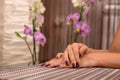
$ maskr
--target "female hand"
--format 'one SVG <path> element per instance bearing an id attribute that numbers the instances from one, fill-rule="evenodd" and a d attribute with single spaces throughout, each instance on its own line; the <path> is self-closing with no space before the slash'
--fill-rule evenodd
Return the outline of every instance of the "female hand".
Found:
<path id="1" fill-rule="evenodd" d="M 58 68 L 63 67 L 61 68 L 66 67 L 72 67 L 70 65 L 68 66 L 64 63 L 63 58 L 64 57 L 62 57 L 58 59 L 54 58 L 46 62 L 44 63 L 46 64 L 41 65 L 45 67 L 50 67 L 54 68 L 55 67 L 60 67 Z"/>
<path id="2" fill-rule="evenodd" d="M 99 54 L 95 53 L 90 53 L 88 54 L 89 53 L 86 54 L 79 59 L 79 64 L 81 65 L 77 66 L 77 68 L 80 67 L 78 68 L 85 67 L 92 67 L 97 66 L 98 60 L 97 59 L 99 56 Z M 54 58 L 49 61 L 45 62 L 46 63 L 42 66 L 49 67 L 53 67 L 66 68 L 75 68 L 71 63 L 68 65 L 65 64 L 63 58 L 63 56 L 60 56 L 62 57 L 58 59 Z"/>
<path id="3" fill-rule="evenodd" d="M 80 58 L 80 64 L 79 62 L 80 66 L 78 67 L 86 67 L 84 68 L 89 67 L 93 67 L 98 66 L 99 60 L 100 59 L 98 59 L 100 54 L 96 53 L 86 53 L 85 55 Z"/>
<path id="4" fill-rule="evenodd" d="M 80 62 L 80 60 L 79 60 L 81 56 L 85 55 L 84 54 L 89 52 L 90 50 L 90 48 L 89 48 L 85 45 L 81 43 L 73 43 L 72 45 L 68 45 L 65 51 L 64 50 L 64 54 L 60 53 L 57 53 L 59 54 L 55 57 L 57 58 L 61 58 L 59 57 L 63 56 L 64 61 L 66 64 L 67 65 L 72 64 L 73 67 L 77 67 L 81 64 L 79 64 Z"/>

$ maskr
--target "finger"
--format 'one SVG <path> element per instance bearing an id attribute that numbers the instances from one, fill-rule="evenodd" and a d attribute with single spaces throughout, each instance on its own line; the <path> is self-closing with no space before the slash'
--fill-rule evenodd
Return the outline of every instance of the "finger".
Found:
<path id="1" fill-rule="evenodd" d="M 79 51 L 82 57 L 84 55 L 88 48 L 87 46 L 84 46 L 80 48 Z"/>
<path id="2" fill-rule="evenodd" d="M 51 67 L 55 65 L 57 65 L 57 61 L 55 64 L 55 59 L 52 59 L 46 62 L 45 63 L 44 67 Z"/>
<path id="3" fill-rule="evenodd" d="M 62 57 L 63 55 L 63 53 L 58 53 L 56 57 L 58 59 Z"/>
<path id="4" fill-rule="evenodd" d="M 61 63 L 60 68 L 66 68 L 67 67 L 66 64 L 62 64 Z"/>
<path id="5" fill-rule="evenodd" d="M 67 48 L 64 52 L 63 57 L 63 59 L 67 66 L 68 64 L 69 66 L 70 61 L 68 57 L 69 55 L 68 56 L 68 52 Z"/>
<path id="6" fill-rule="evenodd" d="M 68 55 L 71 63 L 74 68 L 76 65 L 76 61 L 73 50 L 72 46 L 70 46 L 72 45 L 68 46 Z"/>
<path id="7" fill-rule="evenodd" d="M 59 67 L 61 65 L 59 65 L 54 62 L 49 62 L 51 63 L 45 64 L 45 67 L 52 68 Z"/>
<path id="8" fill-rule="evenodd" d="M 76 61 L 76 67 L 79 67 L 79 64 L 77 63 L 80 63 L 79 51 L 79 47 L 78 44 L 73 44 L 72 47 Z"/>
<path id="9" fill-rule="evenodd" d="M 56 65 L 51 68 L 59 68 L 60 66 L 61 65 Z"/>
<path id="10" fill-rule="evenodd" d="M 61 63 L 60 68 L 71 68 L 73 66 L 70 65 L 62 64 Z"/>
<path id="11" fill-rule="evenodd" d="M 80 43 L 78 43 L 79 48 L 80 48 L 85 44 Z"/>
<path id="12" fill-rule="evenodd" d="M 51 65 L 50 61 L 46 62 L 44 62 L 46 63 L 42 66 L 47 67 Z"/>

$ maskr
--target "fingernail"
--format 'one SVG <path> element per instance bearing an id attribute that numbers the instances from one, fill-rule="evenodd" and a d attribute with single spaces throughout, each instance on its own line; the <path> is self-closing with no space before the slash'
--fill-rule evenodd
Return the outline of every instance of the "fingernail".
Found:
<path id="1" fill-rule="evenodd" d="M 78 61 L 76 64 L 77 69 L 79 66 Z"/>
<path id="2" fill-rule="evenodd" d="M 58 66 L 53 66 L 52 68 L 60 67 L 60 65 L 56 65 Z"/>
<path id="3" fill-rule="evenodd" d="M 66 65 L 68 65 L 68 61 L 65 61 Z"/>
<path id="4" fill-rule="evenodd" d="M 72 64 L 72 68 L 75 68 L 75 64 L 73 62 Z"/>
<path id="5" fill-rule="evenodd" d="M 47 65 L 44 66 L 46 67 L 51 66 L 49 65 L 51 64 L 47 64 Z"/>

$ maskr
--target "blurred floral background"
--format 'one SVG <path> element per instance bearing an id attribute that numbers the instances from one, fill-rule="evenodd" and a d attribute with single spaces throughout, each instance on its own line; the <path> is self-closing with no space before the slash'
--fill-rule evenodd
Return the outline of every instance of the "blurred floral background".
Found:
<path id="1" fill-rule="evenodd" d="M 17 31 L 21 33 L 22 33 L 24 25 L 24 24 L 28 24 L 30 23 L 28 19 L 29 11 L 28 0 L 0 0 L 0 65 L 8 65 L 21 63 L 25 63 L 31 61 L 31 54 L 30 56 L 29 51 L 27 48 L 25 44 L 21 39 L 17 38 L 14 32 Z M 46 11 L 44 15 L 45 18 L 44 27 L 42 30 L 43 34 L 44 32 L 47 39 L 47 42 L 45 46 L 43 47 L 37 47 L 37 53 L 38 51 L 39 60 L 44 61 L 45 61 L 54 57 L 57 53 L 58 52 L 62 52 L 66 47 L 69 43 L 69 32 L 68 28 L 65 24 L 65 20 L 66 16 L 72 12 L 79 12 L 79 8 L 73 8 L 72 4 L 70 0 L 42 0 L 46 8 Z M 101 2 L 96 2 L 96 6 L 95 4 L 90 10 L 90 13 L 87 18 L 89 26 L 91 27 L 91 32 L 88 36 L 84 38 L 80 37 L 77 40 L 77 42 L 81 42 L 84 43 L 90 47 L 98 49 L 107 49 L 110 44 L 112 40 L 113 36 L 117 29 L 117 27 L 120 21 L 120 0 L 101 0 Z M 31 43 L 32 41 L 31 39 L 27 40 Z M 31 44 L 30 44 L 31 46 L 33 45 Z"/>

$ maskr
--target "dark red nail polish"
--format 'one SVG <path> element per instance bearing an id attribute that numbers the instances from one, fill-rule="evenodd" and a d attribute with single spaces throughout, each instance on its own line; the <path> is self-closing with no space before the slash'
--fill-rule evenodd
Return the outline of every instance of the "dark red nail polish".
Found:
<path id="1" fill-rule="evenodd" d="M 78 61 L 76 64 L 77 69 L 79 66 Z"/>
<path id="2" fill-rule="evenodd" d="M 68 65 L 68 61 L 65 61 L 66 65 Z"/>
<path id="3" fill-rule="evenodd" d="M 51 66 L 49 65 L 51 64 L 47 64 L 47 65 L 44 66 L 46 67 Z"/>
<path id="4" fill-rule="evenodd" d="M 75 68 L 75 64 L 73 62 L 72 64 L 72 68 Z"/>
<path id="5" fill-rule="evenodd" d="M 60 65 L 56 65 L 58 66 L 53 66 L 52 68 L 60 67 Z"/>

